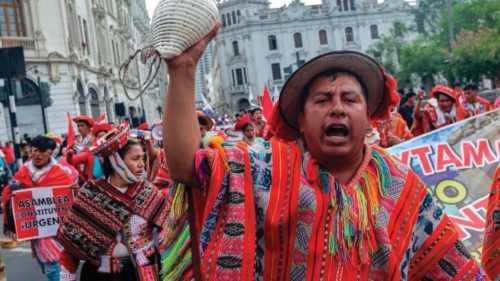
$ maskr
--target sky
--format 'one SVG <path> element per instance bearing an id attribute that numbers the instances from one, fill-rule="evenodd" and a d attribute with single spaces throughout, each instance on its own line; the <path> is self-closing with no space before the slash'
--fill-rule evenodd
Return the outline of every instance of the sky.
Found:
<path id="1" fill-rule="evenodd" d="M 150 18 L 152 17 L 154 10 L 156 6 L 160 1 L 161 0 L 144 0 L 146 1 L 146 5 L 149 13 Z M 271 8 L 280 7 L 291 2 L 293 0 L 271 0 Z M 306 4 L 317 4 L 321 3 L 321 0 L 304 0 L 302 1 Z"/>

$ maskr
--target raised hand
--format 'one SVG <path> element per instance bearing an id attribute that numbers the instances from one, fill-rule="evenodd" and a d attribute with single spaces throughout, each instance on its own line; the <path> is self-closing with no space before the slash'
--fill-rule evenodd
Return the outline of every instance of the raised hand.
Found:
<path id="1" fill-rule="evenodd" d="M 174 58 L 165 60 L 168 66 L 169 72 L 173 71 L 177 68 L 188 67 L 196 67 L 197 64 L 205 49 L 208 44 L 216 35 L 221 25 L 221 22 L 217 22 L 213 29 L 203 38 L 197 43 L 185 51 L 180 55 Z"/>

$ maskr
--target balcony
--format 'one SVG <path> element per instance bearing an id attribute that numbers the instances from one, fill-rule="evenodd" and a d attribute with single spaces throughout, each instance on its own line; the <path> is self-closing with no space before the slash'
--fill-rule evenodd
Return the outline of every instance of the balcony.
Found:
<path id="1" fill-rule="evenodd" d="M 245 84 L 245 85 L 230 86 L 228 90 L 229 92 L 229 93 L 233 94 L 246 93 L 248 90 L 248 85 Z"/>
<path id="2" fill-rule="evenodd" d="M 4 48 L 9 47 L 22 47 L 26 50 L 32 51 L 36 51 L 35 42 L 36 41 L 32 38 L 16 37 L 0 37 L 0 47 Z"/>

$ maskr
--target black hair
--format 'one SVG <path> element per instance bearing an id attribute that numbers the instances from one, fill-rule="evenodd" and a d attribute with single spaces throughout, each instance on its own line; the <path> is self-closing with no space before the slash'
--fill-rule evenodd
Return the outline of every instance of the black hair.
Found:
<path id="1" fill-rule="evenodd" d="M 236 113 L 235 116 L 235 118 L 238 118 L 242 116 L 240 113 Z"/>
<path id="2" fill-rule="evenodd" d="M 43 152 L 44 152 L 50 149 L 50 150 L 54 150 L 55 149 L 57 145 L 55 141 L 52 139 L 48 137 L 40 135 L 37 135 L 32 141 L 30 145 L 32 146 L 30 147 L 34 147 Z"/>
<path id="3" fill-rule="evenodd" d="M 203 126 L 208 126 L 208 122 L 203 118 L 198 117 L 198 123 Z"/>
<path id="4" fill-rule="evenodd" d="M 88 121 L 84 120 L 78 120 L 77 123 L 78 125 L 78 123 L 82 123 L 86 125 L 87 127 L 91 127 L 91 125 Z"/>
<path id="5" fill-rule="evenodd" d="M 354 77 L 361 86 L 362 93 L 366 101 L 368 100 L 367 95 L 367 89 L 365 85 L 359 77 L 359 76 L 349 71 L 343 69 L 337 68 L 335 69 L 331 69 L 323 72 L 317 75 L 310 80 L 303 89 L 300 95 L 300 99 L 299 100 L 301 107 L 301 112 L 305 111 L 304 110 L 305 103 L 309 94 L 309 92 L 313 82 L 318 78 L 321 77 L 331 77 L 331 82 L 335 81 L 340 74 L 346 74 Z"/>
<path id="6" fill-rule="evenodd" d="M 478 91 L 479 89 L 477 85 L 473 84 L 467 84 L 464 88 L 463 90 L 466 91 L 472 90 L 473 91 Z"/>
<path id="7" fill-rule="evenodd" d="M 124 159 L 125 155 L 130 149 L 132 146 L 136 145 L 140 145 L 140 141 L 136 139 L 130 139 L 126 144 L 125 146 L 118 150 L 118 153 L 121 158 Z M 110 176 L 114 173 L 114 169 L 109 158 L 110 157 L 104 157 L 103 166 L 103 171 L 106 178 Z"/>
<path id="8" fill-rule="evenodd" d="M 410 91 L 406 93 L 404 97 L 407 98 L 414 96 L 416 96 L 416 93 L 412 91 Z"/>
<path id="9" fill-rule="evenodd" d="M 437 92 L 433 95 L 435 95 L 436 100 L 439 100 L 439 96 L 442 95 L 446 96 L 448 98 L 454 103 L 456 102 L 454 98 L 451 96 L 445 93 L 441 92 L 437 91 L 439 92 Z"/>
<path id="10" fill-rule="evenodd" d="M 453 87 L 462 87 L 462 86 L 461 82 L 455 82 L 453 85 Z"/>
<path id="11" fill-rule="evenodd" d="M 250 110 L 250 114 L 253 116 L 255 112 L 260 111 L 262 112 L 262 109 L 260 107 L 256 107 L 251 109 Z"/>
<path id="12" fill-rule="evenodd" d="M 253 124 L 249 122 L 250 123 L 246 123 L 243 127 L 242 125 L 241 131 L 244 132 L 248 127 L 249 126 L 255 126 Z"/>

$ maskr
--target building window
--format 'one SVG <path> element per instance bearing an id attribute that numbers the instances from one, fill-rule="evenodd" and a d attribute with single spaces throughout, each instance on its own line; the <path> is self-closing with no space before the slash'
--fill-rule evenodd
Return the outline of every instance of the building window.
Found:
<path id="1" fill-rule="evenodd" d="M 272 63 L 271 66 L 273 80 L 281 80 L 282 78 L 280 64 L 278 63 Z"/>
<path id="2" fill-rule="evenodd" d="M 350 10 L 354 11 L 355 10 L 356 10 L 354 2 L 354 0 L 350 0 L 349 3 L 350 1 Z"/>
<path id="3" fill-rule="evenodd" d="M 85 48 L 88 55 L 92 54 L 91 53 L 90 51 L 91 47 L 89 43 L 88 29 L 86 20 L 84 18 L 83 20 L 83 24 L 85 44 Z"/>
<path id="4" fill-rule="evenodd" d="M 343 11 L 348 11 L 349 10 L 348 5 L 348 0 L 343 0 Z"/>
<path id="5" fill-rule="evenodd" d="M 294 36 L 294 42 L 295 48 L 302 48 L 303 46 L 301 33 L 296 33 L 292 36 Z"/>
<path id="6" fill-rule="evenodd" d="M 237 86 L 236 85 L 235 70 L 233 70 L 235 69 L 231 70 L 232 78 L 233 86 Z"/>
<path id="7" fill-rule="evenodd" d="M 236 24 L 237 23 L 236 16 L 235 12 L 233 10 L 232 15 L 232 20 L 233 24 Z"/>
<path id="8" fill-rule="evenodd" d="M 25 24 L 24 21 L 22 5 L 22 1 L 18 0 L 0 0 L 0 36 L 7 37 L 22 37 L 26 36 Z"/>
<path id="9" fill-rule="evenodd" d="M 231 17 L 229 13 L 227 13 L 226 16 L 227 20 L 227 24 L 228 26 L 232 25 Z"/>
<path id="10" fill-rule="evenodd" d="M 237 11 L 236 15 L 237 13 L 238 23 L 239 23 L 241 19 L 241 14 L 240 10 L 237 10 Z"/>
<path id="11" fill-rule="evenodd" d="M 236 80 L 236 85 L 242 85 L 244 84 L 244 80 L 243 71 L 241 68 L 239 68 L 235 70 Z"/>
<path id="12" fill-rule="evenodd" d="M 345 28 L 346 42 L 353 42 L 354 40 L 353 31 L 352 27 L 347 27 Z"/>
<path id="13" fill-rule="evenodd" d="M 376 25 L 371 25 L 370 28 L 371 34 L 371 38 L 374 39 L 378 39 L 379 37 L 378 30 L 378 26 Z"/>
<path id="14" fill-rule="evenodd" d="M 225 14 L 222 14 L 222 26 L 225 27 L 226 25 L 226 18 Z"/>
<path id="15" fill-rule="evenodd" d="M 272 35 L 268 36 L 269 51 L 270 50 L 277 50 L 277 40 L 275 35 Z"/>
<path id="16" fill-rule="evenodd" d="M 99 100 L 97 92 L 94 88 L 90 87 L 89 90 L 90 99 L 91 111 L 91 115 L 93 119 L 97 119 L 100 115 L 99 102 Z"/>
<path id="17" fill-rule="evenodd" d="M 239 56 L 240 54 L 239 50 L 238 43 L 237 41 L 233 41 L 232 43 L 233 51 L 234 56 Z"/>
<path id="18" fill-rule="evenodd" d="M 86 104 L 86 99 L 82 82 L 78 79 L 76 83 L 77 83 L 78 100 L 80 112 L 80 115 L 87 115 Z"/>
<path id="19" fill-rule="evenodd" d="M 324 45 L 328 44 L 328 42 L 326 30 L 320 30 L 318 34 L 319 36 L 319 41 L 320 45 Z"/>

